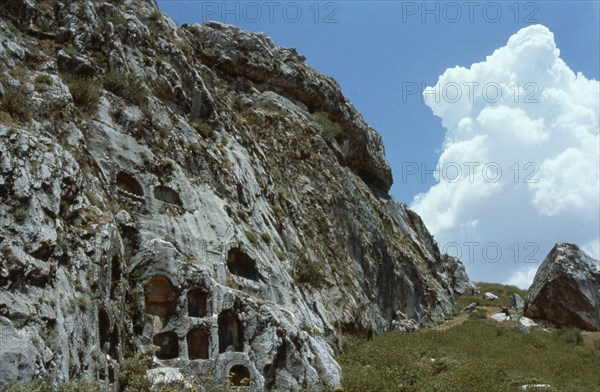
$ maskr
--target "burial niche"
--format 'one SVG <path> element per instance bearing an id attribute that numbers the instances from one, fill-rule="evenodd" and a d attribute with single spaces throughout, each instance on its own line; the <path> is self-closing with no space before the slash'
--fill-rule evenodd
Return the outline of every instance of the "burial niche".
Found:
<path id="1" fill-rule="evenodd" d="M 152 315 L 158 316 L 165 319 L 171 314 L 173 306 L 173 288 L 171 282 L 166 278 L 162 276 L 153 276 L 146 285 L 144 290 L 145 296 L 145 313 Z"/>
<path id="2" fill-rule="evenodd" d="M 175 205 L 182 206 L 182 202 L 178 193 L 178 192 L 169 187 L 160 185 L 154 188 L 154 196 L 156 199 L 166 203 Z"/>
<path id="3" fill-rule="evenodd" d="M 249 369 L 245 366 L 239 364 L 231 367 L 229 374 L 231 382 L 233 386 L 246 386 L 250 384 L 250 373 Z"/>
<path id="4" fill-rule="evenodd" d="M 160 347 L 156 353 L 156 357 L 159 359 L 172 359 L 177 358 L 179 354 L 178 337 L 176 333 L 171 331 L 156 334 L 153 338 L 153 345 Z"/>
<path id="5" fill-rule="evenodd" d="M 122 277 L 122 273 L 121 260 L 116 254 L 111 261 L 111 281 L 110 288 L 111 298 L 114 298 L 116 290 Z"/>
<path id="6" fill-rule="evenodd" d="M 188 310 L 188 317 L 206 317 L 207 313 L 207 294 L 204 290 L 200 289 L 192 289 L 187 292 Z"/>
<path id="7" fill-rule="evenodd" d="M 238 318 L 232 310 L 225 310 L 219 314 L 218 319 L 219 350 L 219 353 L 223 353 L 227 351 L 243 351 L 243 326 Z"/>
<path id="8" fill-rule="evenodd" d="M 144 196 L 143 189 L 140 184 L 135 178 L 128 174 L 124 172 L 119 172 L 116 179 L 117 181 L 117 187 L 123 191 L 136 196 L 142 197 Z"/>
<path id="9" fill-rule="evenodd" d="M 122 225 L 119 227 L 120 231 L 121 237 L 124 243 L 129 250 L 133 252 L 138 250 L 141 243 L 141 236 L 139 231 L 134 227 L 126 225 Z"/>
<path id="10" fill-rule="evenodd" d="M 103 353 L 108 353 L 110 345 L 110 334 L 111 326 L 110 319 L 105 309 L 101 308 L 98 313 L 99 332 L 100 348 Z"/>
<path id="11" fill-rule="evenodd" d="M 186 338 L 188 350 L 188 357 L 190 360 L 201 359 L 208 359 L 208 347 L 209 349 L 208 340 L 208 336 L 205 330 L 198 328 L 194 328 L 188 332 Z"/>
<path id="12" fill-rule="evenodd" d="M 239 248 L 235 247 L 229 250 L 227 260 L 227 265 L 229 270 L 232 274 L 253 280 L 258 280 L 258 274 L 255 260 L 254 260 Z"/>
<path id="13" fill-rule="evenodd" d="M 115 326 L 111 328 L 111 322 L 108 314 L 104 308 L 100 308 L 98 314 L 99 336 L 100 344 L 100 348 L 102 352 L 109 355 L 113 358 L 118 359 L 118 350 L 117 350 L 119 343 L 119 329 Z"/>

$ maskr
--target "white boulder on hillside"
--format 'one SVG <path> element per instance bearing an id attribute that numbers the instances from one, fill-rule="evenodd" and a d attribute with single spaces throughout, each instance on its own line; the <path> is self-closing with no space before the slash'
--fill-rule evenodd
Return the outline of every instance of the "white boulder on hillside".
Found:
<path id="1" fill-rule="evenodd" d="M 485 294 L 484 292 L 484 298 L 487 300 L 496 301 L 500 298 L 498 296 L 490 292 L 486 292 Z"/>

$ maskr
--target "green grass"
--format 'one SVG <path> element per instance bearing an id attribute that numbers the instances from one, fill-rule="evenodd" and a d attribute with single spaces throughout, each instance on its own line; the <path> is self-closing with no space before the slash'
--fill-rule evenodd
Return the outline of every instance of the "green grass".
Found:
<path id="1" fill-rule="evenodd" d="M 502 325 L 488 319 L 470 317 L 464 323 L 445 330 L 424 329 L 412 334 L 389 332 L 369 340 L 352 337 L 345 337 L 344 353 L 337 358 L 342 367 L 344 379 L 343 384 L 346 391 L 442 391 L 490 392 L 519 391 L 522 384 L 549 384 L 553 387 L 552 391 L 571 392 L 587 392 L 597 391 L 600 384 L 600 343 L 586 346 L 578 330 L 566 328 L 548 332 L 537 330 L 527 333 L 522 332 L 515 326 Z M 524 297 L 525 292 L 513 286 L 479 283 L 480 295 L 459 297 L 458 301 L 463 304 L 478 302 L 484 306 L 504 306 L 509 295 L 515 292 Z M 499 301 L 485 301 L 482 294 L 489 290 L 500 297 Z"/>
<path id="2" fill-rule="evenodd" d="M 332 121 L 327 113 L 323 112 L 318 112 L 313 115 L 314 120 L 319 124 L 322 129 L 322 133 L 325 138 L 329 140 L 333 140 L 339 137 L 342 133 L 341 126 L 336 122 Z"/>
<path id="3" fill-rule="evenodd" d="M 346 391 L 470 391 L 474 392 L 515 391 L 523 384 L 548 383 L 558 391 L 589 392 L 596 391 L 600 381 L 600 349 L 582 346 L 575 330 L 558 330 L 550 333 L 542 332 L 525 333 L 498 325 L 489 320 L 476 320 L 470 319 L 463 324 L 444 331 L 427 330 L 412 334 L 390 332 L 368 341 L 348 336 L 344 346 L 344 354 L 338 358 L 343 370 Z"/>
<path id="4" fill-rule="evenodd" d="M 254 245 L 255 245 L 258 243 L 258 239 L 255 233 L 249 230 L 245 232 L 245 234 L 248 240 Z"/>
<path id="5" fill-rule="evenodd" d="M 149 15 L 148 19 L 155 22 L 161 20 L 163 16 L 162 12 L 158 11 L 160 10 L 155 10 Z"/>
<path id="6" fill-rule="evenodd" d="M 102 392 L 107 390 L 108 387 L 97 381 L 82 379 L 62 384 L 55 388 L 52 384 L 51 379 L 41 379 L 22 384 L 14 383 L 9 385 L 5 390 L 5 392 Z"/>
<path id="7" fill-rule="evenodd" d="M 101 81 L 104 88 L 132 103 L 141 106 L 145 104 L 149 93 L 144 84 L 144 77 L 132 73 L 124 74 L 117 72 L 109 72 L 102 76 Z"/>
<path id="8" fill-rule="evenodd" d="M 101 95 L 101 91 L 99 86 L 94 81 L 85 79 L 75 79 L 69 83 L 69 89 L 72 95 L 74 103 L 78 107 L 84 112 L 90 114 L 95 111 L 100 101 Z"/>
<path id="9" fill-rule="evenodd" d="M 140 392 L 149 391 L 152 385 L 152 384 L 146 376 L 148 365 L 145 360 L 138 356 L 134 356 L 126 359 L 121 365 L 119 377 L 119 381 L 123 390 L 131 392 Z"/>
<path id="10" fill-rule="evenodd" d="M 209 124 L 202 122 L 204 123 L 192 123 L 193 128 L 200 134 L 203 138 L 208 139 L 215 141 L 217 137 L 216 133 L 214 131 Z"/>
<path id="11" fill-rule="evenodd" d="M 312 261 L 302 255 L 297 259 L 296 259 L 293 265 L 294 273 L 293 278 L 296 283 L 307 285 L 317 288 L 324 286 L 325 282 L 325 275 L 324 271 L 325 267 L 324 263 L 320 260 L 316 261 Z"/>
<path id="12" fill-rule="evenodd" d="M 270 235 L 268 233 L 264 232 L 260 234 L 261 238 L 266 244 L 270 244 L 272 240 Z"/>
<path id="13" fill-rule="evenodd" d="M 29 99 L 26 92 L 23 88 L 19 87 L 8 86 L 5 91 L 4 95 L 0 99 L 0 111 L 3 111 L 7 113 L 14 119 L 23 122 L 29 122 L 32 117 L 32 110 Z"/>
<path id="14" fill-rule="evenodd" d="M 52 84 L 52 80 L 50 76 L 46 74 L 38 74 L 34 80 L 35 86 L 36 91 L 44 91 Z"/>

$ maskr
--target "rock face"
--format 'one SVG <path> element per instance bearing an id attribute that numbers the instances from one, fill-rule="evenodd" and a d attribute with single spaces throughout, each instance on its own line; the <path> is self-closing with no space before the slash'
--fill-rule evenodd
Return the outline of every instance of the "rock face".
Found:
<path id="1" fill-rule="evenodd" d="M 478 293 L 477 286 L 469 278 L 462 263 L 459 259 L 449 255 L 445 254 L 442 257 L 444 269 L 450 286 L 454 293 L 461 295 L 472 295 Z"/>
<path id="2" fill-rule="evenodd" d="M 160 13 L 152 0 L 84 1 L 5 0 L 0 3 L 0 338 L 0 390 L 10 382 L 46 377 L 58 383 L 85 376 L 100 380 L 117 391 L 119 368 L 127 357 L 137 352 L 151 364 L 148 373 L 157 389 L 171 380 L 194 385 L 210 377 L 219 384 L 232 372 L 235 380 L 252 378 L 256 390 L 336 387 L 342 374 L 333 356 L 340 332 L 370 336 L 399 325 L 406 330 L 435 324 L 451 314 L 453 294 L 470 290 L 461 262 L 443 257 L 419 216 L 387 195 L 392 179 L 380 137 L 343 96 L 336 82 L 310 68 L 294 50 L 277 47 L 266 36 L 215 23 L 179 27 Z"/>
<path id="3" fill-rule="evenodd" d="M 533 319 L 544 319 L 561 326 L 572 326 L 587 330 L 597 330 L 600 322 L 600 273 L 599 262 L 591 258 L 575 245 L 566 243 L 561 243 L 556 245 L 546 257 L 538 269 L 525 301 L 524 316 Z"/>

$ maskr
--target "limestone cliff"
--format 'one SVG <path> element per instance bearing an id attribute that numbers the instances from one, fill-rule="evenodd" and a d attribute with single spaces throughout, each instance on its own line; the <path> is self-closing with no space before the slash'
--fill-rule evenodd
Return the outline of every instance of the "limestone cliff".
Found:
<path id="1" fill-rule="evenodd" d="M 180 27 L 159 12 L 153 1 L 132 0 L 110 1 L 3 0 L 0 4 L 0 332 L 0 389 L 10 381 L 46 377 L 59 382 L 84 376 L 102 380 L 116 389 L 120 362 L 137 352 L 151 360 L 150 376 L 156 385 L 175 379 L 200 386 L 209 375 L 218 384 L 231 372 L 252 379 L 256 389 L 340 386 L 341 371 L 333 356 L 340 332 L 370 336 L 393 327 L 401 316 L 421 326 L 435 324 L 451 313 L 453 288 L 465 286 L 456 279 L 466 275 L 446 266 L 435 242 L 417 215 L 387 195 L 392 182 L 381 139 L 341 93 L 338 83 L 310 68 L 294 50 L 275 46 L 267 36 L 216 23 Z"/>

